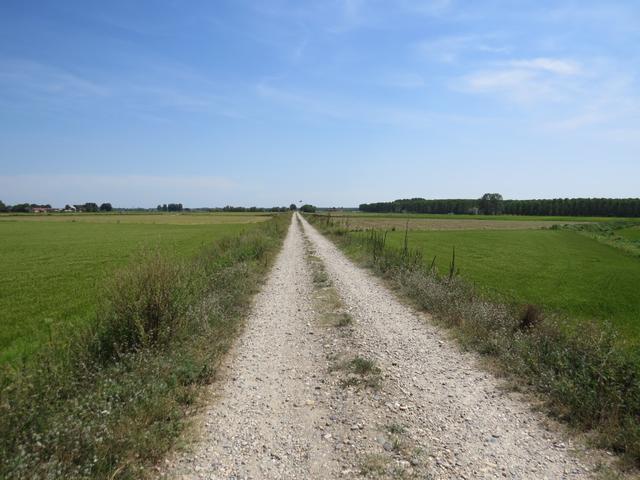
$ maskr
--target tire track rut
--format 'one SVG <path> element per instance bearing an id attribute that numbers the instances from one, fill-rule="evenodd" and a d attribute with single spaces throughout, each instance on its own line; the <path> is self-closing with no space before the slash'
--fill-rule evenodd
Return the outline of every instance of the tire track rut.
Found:
<path id="1" fill-rule="evenodd" d="M 462 353 L 414 311 L 398 302 L 378 280 L 356 266 L 299 215 L 295 214 L 281 251 L 261 292 L 257 295 L 245 331 L 226 360 L 220 380 L 211 387 L 211 401 L 200 419 L 199 439 L 186 450 L 172 455 L 163 467 L 162 478 L 203 479 L 321 479 L 344 478 L 517 478 L 588 479 L 592 468 L 573 454 L 582 449 L 544 427 L 544 418 L 502 392 L 498 380 L 478 367 L 474 355 Z"/>
<path id="2" fill-rule="evenodd" d="M 311 303 L 312 282 L 304 256 L 304 244 L 298 225 L 293 222 L 268 279 L 261 292 L 255 297 L 253 310 L 247 321 L 246 329 L 227 359 L 223 379 L 212 386 L 212 401 L 202 416 L 200 438 L 189 450 L 169 460 L 170 466 L 164 476 L 173 478 L 254 479 L 283 478 L 335 478 L 340 472 L 329 443 L 318 441 L 318 428 L 329 414 L 325 409 L 323 380 L 326 370 L 324 355 L 318 336 L 313 334 Z"/>
<path id="3" fill-rule="evenodd" d="M 495 377 L 479 368 L 474 355 L 462 352 L 419 314 L 400 303 L 380 281 L 348 260 L 337 248 L 303 219 L 304 228 L 336 287 L 355 320 L 354 348 L 373 356 L 388 374 L 386 388 L 393 390 L 394 400 L 386 403 L 387 408 L 400 414 L 409 431 L 408 435 L 426 454 L 428 478 L 464 478 L 575 479 L 588 478 L 592 468 L 577 459 L 576 453 L 585 449 L 545 428 L 546 419 L 530 410 L 527 405 L 504 393 Z"/>

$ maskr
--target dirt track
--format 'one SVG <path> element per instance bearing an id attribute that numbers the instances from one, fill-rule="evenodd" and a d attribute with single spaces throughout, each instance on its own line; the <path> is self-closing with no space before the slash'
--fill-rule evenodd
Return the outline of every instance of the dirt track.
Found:
<path id="1" fill-rule="evenodd" d="M 212 386 L 211 403 L 203 414 L 199 441 L 167 461 L 165 476 L 172 478 L 242 479 L 325 478 L 513 478 L 530 479 L 589 478 L 589 470 L 570 441 L 544 427 L 544 418 L 502 390 L 499 381 L 478 367 L 475 356 L 462 353 L 420 315 L 398 302 L 379 281 L 355 265 L 302 219 L 299 223 L 295 216 L 282 250 L 262 291 L 258 294 L 246 330 L 227 360 L 221 380 Z M 335 318 L 347 319 L 343 324 L 334 322 Z"/>

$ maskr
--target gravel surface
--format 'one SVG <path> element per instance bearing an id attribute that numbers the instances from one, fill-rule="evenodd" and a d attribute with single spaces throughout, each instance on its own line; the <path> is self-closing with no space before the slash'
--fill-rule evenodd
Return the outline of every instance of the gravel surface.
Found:
<path id="1" fill-rule="evenodd" d="M 257 295 L 244 333 L 228 357 L 220 380 L 211 387 L 211 402 L 202 416 L 198 441 L 166 460 L 161 477 L 191 479 L 266 479 L 397 478 L 468 479 L 483 478 L 556 479 L 590 478 L 591 465 L 584 461 L 584 449 L 546 426 L 545 418 L 502 389 L 498 380 L 478 366 L 476 356 L 462 352 L 419 313 L 400 303 L 380 281 L 348 260 L 337 248 L 296 213 L 275 265 L 261 292 Z"/>

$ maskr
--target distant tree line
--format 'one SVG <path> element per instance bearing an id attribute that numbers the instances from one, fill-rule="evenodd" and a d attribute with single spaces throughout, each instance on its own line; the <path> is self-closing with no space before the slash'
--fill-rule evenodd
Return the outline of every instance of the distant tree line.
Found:
<path id="1" fill-rule="evenodd" d="M 84 204 L 78 204 L 71 206 L 67 204 L 64 210 L 69 211 L 75 210 L 77 212 L 86 212 L 93 213 L 101 211 L 102 212 L 109 212 L 113 210 L 111 203 L 103 203 L 99 206 L 94 202 L 88 202 Z"/>
<path id="2" fill-rule="evenodd" d="M 270 207 L 258 207 L 254 206 L 248 207 L 226 206 L 221 209 L 211 209 L 211 211 L 237 212 L 285 212 L 289 210 L 293 210 L 291 206 L 296 207 L 292 204 L 289 208 L 283 206 L 279 207 L 278 206 Z"/>
<path id="3" fill-rule="evenodd" d="M 359 210 L 365 212 L 390 213 L 422 213 L 443 214 L 454 213 L 458 214 L 469 213 L 474 213 L 473 210 L 478 208 L 478 200 L 458 199 L 427 200 L 423 198 L 414 198 L 412 199 L 401 199 L 390 202 L 382 202 L 363 204 L 359 205 Z"/>
<path id="4" fill-rule="evenodd" d="M 99 211 L 99 208 L 97 204 L 93 202 L 88 202 L 82 205 L 74 205 L 77 211 L 82 211 L 87 212 L 94 213 Z"/>
<path id="5" fill-rule="evenodd" d="M 569 198 L 563 199 L 519 200 L 508 200 L 504 202 L 504 213 L 515 215 L 535 215 L 558 216 L 601 216 L 605 217 L 609 216 L 622 217 L 640 217 L 640 198 L 623 198 L 619 199 L 611 198 Z"/>
<path id="6" fill-rule="evenodd" d="M 166 204 L 159 204 L 155 209 L 151 208 L 117 208 L 121 212 L 147 212 L 155 210 L 161 212 L 226 212 L 284 212 L 297 209 L 296 205 L 292 204 L 288 207 L 283 206 L 265 207 L 246 207 L 226 206 L 222 208 L 207 207 L 197 208 L 185 208 L 182 203 L 170 203 Z M 45 205 L 24 203 L 13 205 L 8 205 L 0 200 L 0 212 L 21 213 L 28 213 L 36 211 L 67 212 L 110 212 L 114 209 L 111 203 L 103 203 L 99 205 L 93 202 L 89 202 L 75 205 L 66 204 L 63 209 L 52 208 L 50 204 Z M 310 205 L 303 205 L 303 211 L 315 211 L 315 207 Z"/>
<path id="7" fill-rule="evenodd" d="M 13 205 L 8 205 L 0 200 L 0 212 L 22 213 L 41 212 L 55 212 L 60 211 L 60 209 L 54 208 L 49 204 L 22 203 Z M 105 212 L 109 212 L 113 210 L 111 203 L 103 203 L 99 206 L 93 202 L 89 202 L 84 204 L 74 205 L 72 206 L 68 204 L 64 207 L 63 211 L 90 212 L 96 212 L 100 211 Z"/>
<path id="8" fill-rule="evenodd" d="M 5 204 L 0 199 L 0 212 L 25 213 L 31 212 L 32 210 L 37 208 L 46 209 L 51 209 L 51 205 L 47 204 L 36 204 L 22 203 L 13 205 L 9 205 Z"/>
<path id="9" fill-rule="evenodd" d="M 182 203 L 170 203 L 168 204 L 164 204 L 160 205 L 160 204 L 156 207 L 157 211 L 170 212 L 180 212 L 184 210 Z"/>
<path id="10" fill-rule="evenodd" d="M 423 198 L 401 199 L 390 202 L 384 202 L 361 204 L 359 210 L 365 212 L 394 213 L 469 214 L 499 214 L 522 215 L 564 216 L 640 217 L 640 198 L 572 198 L 521 200 L 503 200 L 501 194 L 486 194 L 480 199 L 440 199 L 428 200 Z"/>

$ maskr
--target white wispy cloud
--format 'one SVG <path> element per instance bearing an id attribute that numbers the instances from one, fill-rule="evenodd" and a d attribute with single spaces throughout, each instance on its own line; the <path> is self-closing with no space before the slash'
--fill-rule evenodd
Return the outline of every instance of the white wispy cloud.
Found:
<path id="1" fill-rule="evenodd" d="M 427 39 L 417 43 L 414 47 L 420 55 L 429 60 L 433 60 L 446 63 L 453 63 L 458 61 L 467 54 L 476 54 L 480 53 L 495 54 L 505 54 L 511 52 L 511 47 L 507 45 L 496 35 L 453 35 Z"/>
<path id="2" fill-rule="evenodd" d="M 640 9 L 637 2 L 589 2 L 581 1 L 576 3 L 572 2 L 557 2 L 549 8 L 543 8 L 533 12 L 527 12 L 528 17 L 551 24 L 560 24 L 564 27 L 576 25 L 589 25 L 597 28 L 603 32 L 610 32 L 613 25 L 616 32 L 631 32 L 637 34 L 640 21 Z"/>
<path id="3" fill-rule="evenodd" d="M 385 103 L 377 103 L 359 102 L 349 97 L 330 95 L 320 91 L 298 90 L 274 86 L 263 83 L 256 87 L 257 94 L 264 100 L 277 104 L 281 108 L 290 109 L 301 115 L 312 119 L 318 117 L 327 117 L 361 125 L 385 125 L 401 128 L 422 129 L 444 121 L 468 124 L 485 121 L 486 117 L 436 113 L 424 108 L 408 106 L 391 102 Z"/>
<path id="4" fill-rule="evenodd" d="M 163 110 L 210 114 L 232 118 L 243 118 L 240 110 L 218 85 L 186 68 L 162 63 L 140 66 L 146 72 L 143 76 L 139 71 L 129 72 L 127 76 L 117 77 L 109 75 L 91 77 L 80 72 L 72 72 L 62 67 L 23 59 L 0 59 L 0 99 L 21 109 L 28 107 L 28 102 L 34 102 L 39 108 L 45 106 L 64 111 L 87 109 L 98 103 L 116 108 L 122 113 L 130 114 L 140 118 L 167 119 L 161 114 Z"/>
<path id="5" fill-rule="evenodd" d="M 533 58 L 535 59 L 517 60 L 510 62 L 513 67 L 534 70 L 544 71 L 560 75 L 577 75 L 583 72 L 578 62 L 572 60 L 548 58 Z"/>
<path id="6" fill-rule="evenodd" d="M 640 128 L 640 97 L 637 92 L 633 76 L 617 73 L 615 68 L 610 65 L 601 65 L 601 70 L 610 73 L 591 76 L 585 86 L 575 98 L 575 108 L 545 123 L 544 127 L 549 130 L 563 132 L 589 129 L 594 134 L 617 139 L 631 137 L 625 133 L 620 136 L 619 132 L 637 132 Z"/>
<path id="7" fill-rule="evenodd" d="M 80 74 L 58 67 L 24 59 L 1 59 L 0 64 L 0 82 L 8 86 L 19 87 L 24 91 L 28 91 L 33 94 L 46 95 L 61 95 L 73 97 L 85 97 L 92 96 L 105 97 L 111 93 L 111 88 L 106 86 L 106 84 L 92 80 Z"/>
<path id="8" fill-rule="evenodd" d="M 600 138 L 613 141 L 629 141 L 633 136 L 628 132 L 637 132 L 640 127 L 640 98 L 637 92 L 636 76 L 625 71 L 625 66 L 606 59 L 581 60 L 565 58 L 536 57 L 529 59 L 518 59 L 505 62 L 496 62 L 483 69 L 473 71 L 453 81 L 452 85 L 455 90 L 477 95 L 483 95 L 519 106 L 524 118 L 529 118 L 533 130 L 540 132 L 562 134 L 573 132 L 588 132 L 591 138 Z"/>
<path id="9" fill-rule="evenodd" d="M 350 109 L 344 105 L 340 105 L 337 101 L 333 99 L 321 98 L 320 94 L 304 93 L 287 89 L 272 86 L 267 83 L 262 82 L 257 85 L 255 89 L 258 96 L 262 99 L 280 104 L 309 114 L 326 116 L 336 118 L 348 118 L 350 115 Z"/>
<path id="10" fill-rule="evenodd" d="M 440 17 L 448 12 L 454 5 L 454 0 L 397 0 L 393 2 L 382 0 L 330 0 L 278 1 L 251 2 L 249 8 L 271 20 L 291 22 L 291 26 L 295 29 L 303 25 L 308 30 L 333 34 L 341 34 L 364 28 L 388 29 L 401 28 L 405 25 L 400 19 L 411 17 Z"/>
<path id="11" fill-rule="evenodd" d="M 556 130 L 575 130 L 604 123 L 611 119 L 611 115 L 608 115 L 601 111 L 588 109 L 589 110 L 572 115 L 568 117 L 557 120 L 553 120 L 545 125 L 547 129 Z"/>
<path id="12" fill-rule="evenodd" d="M 534 72 L 524 69 L 494 69 L 477 71 L 464 76 L 461 80 L 454 80 L 453 87 L 468 93 L 490 93 L 509 100 L 525 103 L 542 100 L 548 101 L 559 100 L 560 94 L 548 80 L 543 80 Z"/>
<path id="13" fill-rule="evenodd" d="M 582 72 L 582 68 L 579 62 L 568 59 L 540 58 L 533 58 L 494 63 L 490 67 L 468 73 L 453 83 L 457 88 L 470 93 L 489 93 L 504 97 L 509 100 L 526 103 L 537 101 L 545 101 L 552 102 L 572 99 L 582 88 L 582 79 L 578 78 Z"/>

